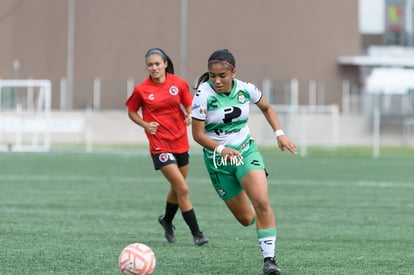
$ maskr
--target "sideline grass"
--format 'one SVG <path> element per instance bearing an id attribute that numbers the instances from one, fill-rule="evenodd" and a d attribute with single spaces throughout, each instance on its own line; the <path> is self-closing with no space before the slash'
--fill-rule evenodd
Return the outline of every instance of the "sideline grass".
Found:
<path id="1" fill-rule="evenodd" d="M 177 241 L 175 245 L 167 244 L 156 218 L 163 210 L 165 197 L 168 187 L 161 175 L 153 170 L 149 157 L 145 154 L 118 154 L 96 153 L 92 154 L 57 152 L 41 154 L 17 153 L 0 153 L 0 274 L 118 274 L 117 258 L 123 247 L 132 242 L 143 242 L 152 247 L 157 255 L 157 266 L 153 274 L 261 274 L 262 262 L 254 228 L 240 226 L 215 194 L 208 180 L 200 155 L 195 153 L 191 157 L 189 180 L 191 196 L 201 228 L 210 239 L 210 243 L 203 247 L 196 247 L 180 214 L 175 220 Z M 414 248 L 414 160 L 413 155 L 386 155 L 378 159 L 352 154 L 349 150 L 359 153 L 359 149 L 351 149 L 340 152 L 309 151 L 309 157 L 304 158 L 279 153 L 275 149 L 261 148 L 269 171 L 270 198 L 278 221 L 278 260 L 285 274 L 413 274 Z"/>

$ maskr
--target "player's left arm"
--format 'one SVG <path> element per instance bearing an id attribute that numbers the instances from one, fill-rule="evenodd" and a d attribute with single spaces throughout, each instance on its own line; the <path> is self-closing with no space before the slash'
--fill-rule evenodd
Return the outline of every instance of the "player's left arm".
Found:
<path id="1" fill-rule="evenodd" d="M 282 130 L 276 111 L 274 109 L 266 99 L 262 96 L 261 98 L 256 104 L 262 112 L 275 133 L 279 130 L 279 131 Z M 284 134 L 278 134 L 276 138 L 277 138 L 278 146 L 283 153 L 287 148 L 292 154 L 297 154 L 297 150 L 295 144 L 282 132 Z"/>
<path id="2" fill-rule="evenodd" d="M 191 125 L 192 123 L 192 115 L 191 117 L 192 111 L 192 107 L 191 105 L 186 107 L 185 108 L 185 122 L 187 126 Z"/>

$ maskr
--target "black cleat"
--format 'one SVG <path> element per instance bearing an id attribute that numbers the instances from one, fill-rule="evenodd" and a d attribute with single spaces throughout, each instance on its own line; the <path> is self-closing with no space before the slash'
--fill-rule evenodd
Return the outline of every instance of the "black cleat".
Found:
<path id="1" fill-rule="evenodd" d="M 176 241 L 176 240 L 173 229 L 175 229 L 174 225 L 171 224 L 173 223 L 169 223 L 167 222 L 163 219 L 164 217 L 162 214 L 158 219 L 159 222 L 163 228 L 165 232 L 165 237 L 169 243 L 175 243 Z"/>
<path id="2" fill-rule="evenodd" d="M 277 265 L 275 259 L 272 257 L 267 257 L 264 259 L 264 263 L 263 274 L 270 275 L 279 275 L 281 274 L 281 270 Z"/>
<path id="3" fill-rule="evenodd" d="M 209 239 L 208 238 L 204 236 L 202 232 L 199 232 L 197 233 L 193 236 L 194 242 L 197 246 L 201 246 L 208 243 Z"/>

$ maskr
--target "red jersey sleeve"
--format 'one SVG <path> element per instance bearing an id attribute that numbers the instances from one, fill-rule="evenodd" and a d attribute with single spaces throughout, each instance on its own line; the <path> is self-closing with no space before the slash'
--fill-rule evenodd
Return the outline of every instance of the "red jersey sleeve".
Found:
<path id="1" fill-rule="evenodd" d="M 140 93 L 136 86 L 131 95 L 127 100 L 125 103 L 129 111 L 134 112 L 138 112 L 142 105 L 142 98 Z"/>
<path id="2" fill-rule="evenodd" d="M 184 106 L 185 107 L 191 106 L 192 104 L 193 96 L 191 95 L 188 83 L 186 81 L 182 80 L 182 89 L 181 98 L 181 102 Z"/>

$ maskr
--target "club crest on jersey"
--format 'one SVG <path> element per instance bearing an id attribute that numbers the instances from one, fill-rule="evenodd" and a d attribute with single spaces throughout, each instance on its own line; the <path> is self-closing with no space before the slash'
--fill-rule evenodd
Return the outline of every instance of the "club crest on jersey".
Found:
<path id="1" fill-rule="evenodd" d="M 149 94 L 148 97 L 149 100 L 154 100 L 154 94 Z"/>
<path id="2" fill-rule="evenodd" d="M 169 160 L 175 160 L 174 155 L 170 153 L 161 153 L 159 156 L 159 158 L 160 162 L 164 163 L 168 161 Z"/>
<path id="3" fill-rule="evenodd" d="M 243 104 L 244 103 L 246 102 L 246 98 L 243 92 L 241 91 L 239 91 L 238 94 L 238 101 Z"/>
<path id="4" fill-rule="evenodd" d="M 174 96 L 178 94 L 179 90 L 177 86 L 174 85 L 169 88 L 169 93 Z"/>

